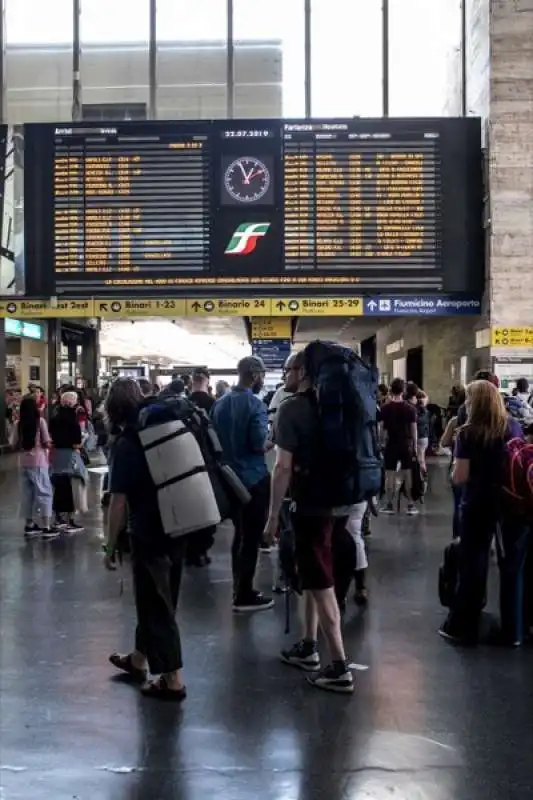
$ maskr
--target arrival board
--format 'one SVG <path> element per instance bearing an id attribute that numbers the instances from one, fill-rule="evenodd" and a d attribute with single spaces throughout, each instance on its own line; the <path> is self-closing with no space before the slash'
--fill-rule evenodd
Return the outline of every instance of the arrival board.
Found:
<path id="1" fill-rule="evenodd" d="M 478 292 L 483 273 L 482 193 L 479 119 L 448 119 L 252 120 L 122 122 L 105 127 L 95 123 L 28 125 L 25 129 L 25 191 L 26 283 L 28 294 L 120 295 L 121 291 L 156 294 L 162 288 L 191 293 L 271 294 L 273 290 L 307 293 L 311 287 L 323 292 Z"/>

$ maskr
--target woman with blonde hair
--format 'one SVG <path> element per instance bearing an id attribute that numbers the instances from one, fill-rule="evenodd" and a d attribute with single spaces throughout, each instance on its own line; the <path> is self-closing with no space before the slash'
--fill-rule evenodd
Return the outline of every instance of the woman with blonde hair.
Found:
<path id="1" fill-rule="evenodd" d="M 522 641 L 522 613 L 518 605 L 522 604 L 521 577 L 527 537 L 515 518 L 507 513 L 503 505 L 501 491 L 505 453 L 505 442 L 512 438 L 523 435 L 520 425 L 508 417 L 502 398 L 497 388 L 487 380 L 476 380 L 466 388 L 467 423 L 458 430 L 452 474 L 453 483 L 462 488 L 460 521 L 459 566 L 459 578 L 454 600 L 447 619 L 439 632 L 443 637 L 459 643 L 473 643 L 477 641 L 480 617 L 485 599 L 491 541 L 500 527 L 503 546 L 498 547 L 500 574 L 500 604 L 502 628 L 501 638 L 504 643 L 516 645 Z"/>

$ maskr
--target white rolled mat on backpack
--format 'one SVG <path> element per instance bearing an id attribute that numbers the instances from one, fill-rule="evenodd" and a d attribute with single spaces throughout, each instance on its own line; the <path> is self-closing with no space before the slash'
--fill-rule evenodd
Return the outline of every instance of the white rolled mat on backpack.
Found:
<path id="1" fill-rule="evenodd" d="M 149 470 L 157 491 L 159 509 L 164 531 L 169 536 L 175 538 L 195 532 L 220 523 L 221 518 L 212 483 L 199 445 L 193 433 L 179 420 L 174 420 L 152 426 L 138 432 L 143 447 Z"/>

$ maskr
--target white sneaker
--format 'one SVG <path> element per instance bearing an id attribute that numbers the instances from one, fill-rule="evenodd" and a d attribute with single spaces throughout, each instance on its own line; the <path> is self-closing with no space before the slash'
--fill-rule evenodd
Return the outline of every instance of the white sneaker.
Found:
<path id="1" fill-rule="evenodd" d="M 406 512 L 408 516 L 416 516 L 420 513 L 418 509 L 416 508 L 414 504 L 408 504 Z"/>

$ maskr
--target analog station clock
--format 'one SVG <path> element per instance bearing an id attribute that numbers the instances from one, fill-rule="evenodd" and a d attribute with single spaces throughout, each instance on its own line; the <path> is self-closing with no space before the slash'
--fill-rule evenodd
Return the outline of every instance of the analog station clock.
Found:
<path id="1" fill-rule="evenodd" d="M 227 167 L 224 173 L 224 188 L 235 203 L 251 204 L 261 201 L 268 192 L 271 182 L 270 172 L 265 163 L 258 158 L 251 156 L 243 156 L 232 161 Z"/>

